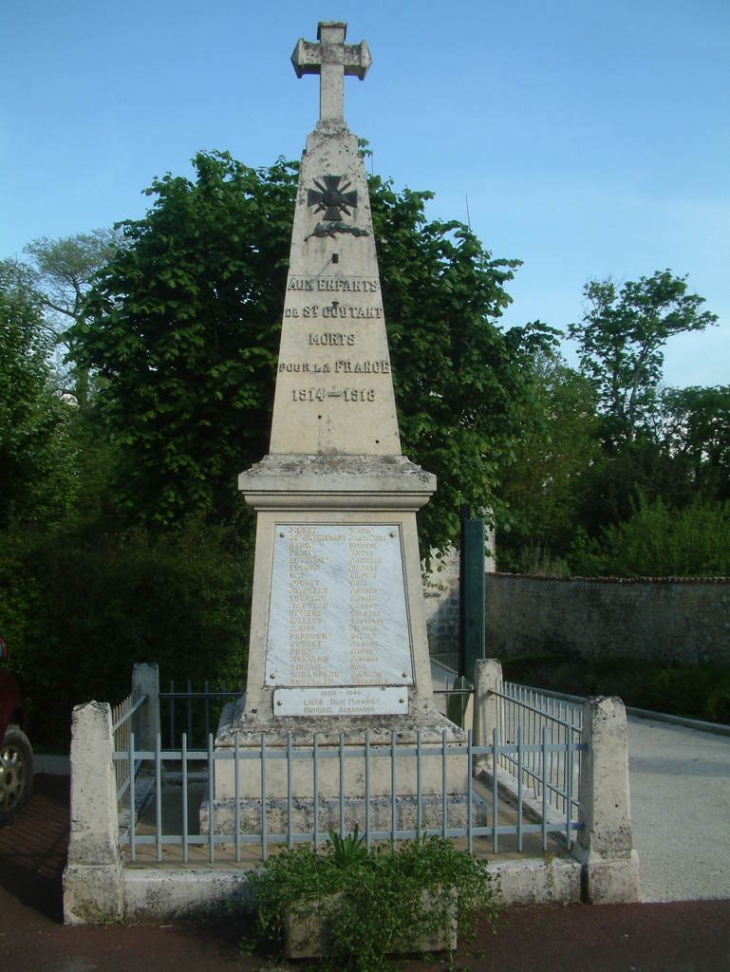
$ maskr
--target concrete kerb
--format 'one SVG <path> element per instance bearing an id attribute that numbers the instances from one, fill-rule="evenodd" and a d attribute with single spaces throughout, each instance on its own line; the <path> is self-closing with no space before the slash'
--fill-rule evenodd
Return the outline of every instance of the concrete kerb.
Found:
<path id="1" fill-rule="evenodd" d="M 119 877 L 119 896 L 121 907 L 116 919 L 127 921 L 192 917 L 231 907 L 254 910 L 255 898 L 248 877 L 255 871 L 230 868 L 122 868 Z M 580 902 L 582 890 L 582 868 L 580 862 L 569 858 L 548 857 L 544 859 L 533 859 L 490 862 L 487 868 L 493 879 L 496 901 L 499 907 L 520 906 L 550 903 L 570 904 Z"/>

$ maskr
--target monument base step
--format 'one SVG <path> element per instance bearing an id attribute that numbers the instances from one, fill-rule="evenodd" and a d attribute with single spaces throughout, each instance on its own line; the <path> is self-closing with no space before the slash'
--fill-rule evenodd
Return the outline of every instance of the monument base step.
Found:
<path id="1" fill-rule="evenodd" d="M 324 836 L 331 830 L 352 832 L 357 825 L 361 833 L 366 830 L 390 833 L 393 828 L 393 804 L 390 798 L 372 798 L 367 806 L 363 799 L 346 797 L 342 806 L 339 799 L 320 800 L 315 804 L 313 800 L 295 799 L 290 802 L 286 799 L 268 800 L 266 804 L 266 834 L 288 834 L 290 823 L 293 834 L 314 834 L 316 812 L 318 831 Z M 444 808 L 442 795 L 431 795 L 418 798 L 411 796 L 397 797 L 395 803 L 395 831 L 435 830 L 442 831 L 444 826 Z M 238 802 L 238 827 L 241 834 L 261 834 L 263 827 L 261 800 L 245 799 Z M 236 804 L 234 800 L 215 800 L 213 804 L 214 833 L 218 835 L 230 834 L 232 841 L 236 831 Z M 451 828 L 466 828 L 469 809 L 466 794 L 448 794 L 446 804 L 446 827 Z M 488 826 L 489 808 L 487 803 L 479 797 L 472 797 L 472 826 Z M 200 834 L 210 833 L 210 803 L 206 800 L 200 806 Z"/>

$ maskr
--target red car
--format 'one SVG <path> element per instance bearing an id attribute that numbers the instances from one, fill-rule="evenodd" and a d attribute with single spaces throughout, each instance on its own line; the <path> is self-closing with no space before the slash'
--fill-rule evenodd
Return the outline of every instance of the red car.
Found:
<path id="1" fill-rule="evenodd" d="M 24 731 L 26 724 L 25 708 L 17 682 L 3 664 L 7 657 L 7 646 L 1 637 L 0 640 L 0 826 L 10 822 L 20 811 L 30 797 L 33 783 L 33 752 Z"/>

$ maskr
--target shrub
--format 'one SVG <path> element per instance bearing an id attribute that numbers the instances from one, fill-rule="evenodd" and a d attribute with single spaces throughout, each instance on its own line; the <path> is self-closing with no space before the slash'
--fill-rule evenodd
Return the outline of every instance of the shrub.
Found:
<path id="1" fill-rule="evenodd" d="M 308 846 L 288 849 L 269 859 L 254 879 L 258 908 L 258 929 L 267 938 L 282 939 L 288 915 L 303 921 L 314 912 L 323 931 L 327 967 L 362 972 L 373 972 L 387 967 L 386 956 L 396 951 L 415 951 L 418 940 L 438 936 L 450 941 L 455 900 L 459 935 L 468 939 L 472 933 L 476 909 L 481 909 L 491 921 L 495 915 L 491 879 L 486 864 L 455 848 L 450 841 L 434 836 L 401 844 L 397 849 L 379 847 L 367 851 L 356 834 L 341 841 L 334 833 L 320 854 Z"/>
<path id="2" fill-rule="evenodd" d="M 582 659 L 564 654 L 544 652 L 506 658 L 502 662 L 504 678 L 539 688 L 581 696 L 600 695 L 619 695 L 627 705 L 682 716 L 730 723 L 730 668 L 716 664 L 678 665 L 659 665 L 654 662 L 625 657 L 594 659 Z"/>
<path id="3" fill-rule="evenodd" d="M 72 706 L 94 699 L 116 703 L 130 691 L 132 665 L 136 662 L 157 662 L 163 680 L 235 679 L 245 676 L 250 590 L 250 560 L 247 550 L 224 533 L 193 520 L 173 533 L 154 536 L 141 529 L 107 534 L 75 527 L 46 534 L 27 529 L 0 543 L 0 629 L 9 645 L 11 664 L 22 685 L 30 713 L 33 744 L 62 749 L 68 744 Z"/>
<path id="4" fill-rule="evenodd" d="M 680 510 L 667 506 L 659 497 L 652 502 L 640 493 L 631 518 L 604 530 L 600 539 L 591 546 L 575 547 L 571 556 L 571 565 L 575 573 L 623 577 L 713 576 L 730 576 L 730 504 L 696 502 Z"/>

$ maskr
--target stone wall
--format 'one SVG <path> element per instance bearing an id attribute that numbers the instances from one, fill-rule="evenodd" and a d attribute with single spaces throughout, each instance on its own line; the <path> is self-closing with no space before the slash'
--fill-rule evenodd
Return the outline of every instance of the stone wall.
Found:
<path id="1" fill-rule="evenodd" d="M 564 652 L 586 657 L 630 656 L 663 663 L 689 663 L 715 662 L 730 665 L 730 577 L 714 580 L 692 579 L 624 580 L 602 579 L 558 579 L 489 574 L 486 578 L 486 657 L 505 657 L 541 651 Z"/>

